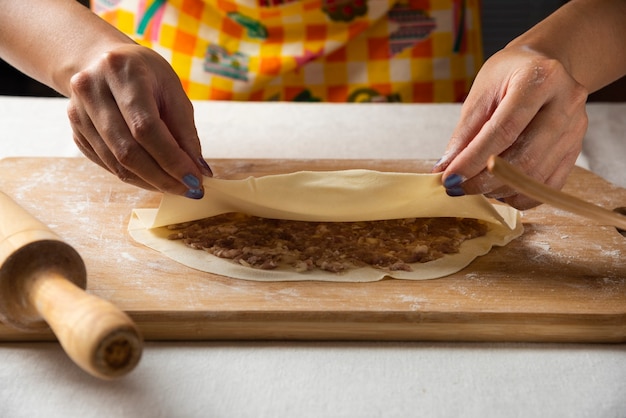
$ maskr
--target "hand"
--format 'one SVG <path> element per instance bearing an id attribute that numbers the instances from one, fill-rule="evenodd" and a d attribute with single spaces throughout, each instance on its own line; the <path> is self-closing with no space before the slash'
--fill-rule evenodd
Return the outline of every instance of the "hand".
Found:
<path id="1" fill-rule="evenodd" d="M 561 63 L 524 47 L 507 47 L 490 58 L 481 69 L 462 108 L 460 119 L 453 133 L 443 157 L 433 168 L 433 172 L 443 172 L 444 185 L 450 195 L 481 194 L 502 200 L 521 210 L 535 207 L 539 203 L 519 194 L 505 186 L 486 171 L 486 162 L 490 155 L 498 155 L 539 181 L 558 189 L 563 186 L 582 148 L 582 140 L 587 128 L 588 121 L 585 109 L 587 90 L 572 78 Z"/>
<path id="2" fill-rule="evenodd" d="M 85 69 L 73 75 L 70 84 L 71 91 L 68 113 L 76 144 L 89 159 L 118 176 L 123 181 L 148 189 L 176 194 L 198 199 L 203 196 L 202 175 L 211 175 L 210 169 L 202 157 L 200 143 L 195 127 L 192 106 L 171 66 L 160 56 L 150 49 L 134 44 L 123 44 L 100 56 Z"/>

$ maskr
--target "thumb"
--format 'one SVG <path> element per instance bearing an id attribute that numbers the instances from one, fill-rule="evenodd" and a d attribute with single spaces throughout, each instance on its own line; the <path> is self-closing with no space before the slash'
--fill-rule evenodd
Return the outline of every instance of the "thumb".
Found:
<path id="1" fill-rule="evenodd" d="M 211 170 L 202 155 L 201 146 L 195 123 L 193 105 L 184 92 L 182 86 L 178 85 L 169 91 L 162 103 L 167 104 L 165 109 L 161 110 L 161 116 L 163 121 L 178 144 L 181 149 L 195 162 L 197 166 L 205 176 L 212 176 Z"/>

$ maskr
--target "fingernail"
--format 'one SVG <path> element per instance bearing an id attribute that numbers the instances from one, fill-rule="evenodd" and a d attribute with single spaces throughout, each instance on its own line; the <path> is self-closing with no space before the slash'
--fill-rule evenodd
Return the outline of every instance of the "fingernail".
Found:
<path id="1" fill-rule="evenodd" d="M 460 185 L 465 179 L 461 175 L 454 173 L 445 178 L 443 184 L 446 189 L 451 189 L 460 186 Z"/>
<path id="2" fill-rule="evenodd" d="M 189 189 L 185 194 L 185 196 L 189 198 L 198 200 L 203 198 L 204 194 L 203 190 L 199 189 Z"/>
<path id="3" fill-rule="evenodd" d="M 182 179 L 184 184 L 191 189 L 199 189 L 201 184 L 199 179 L 194 175 L 190 174 L 186 174 Z"/>
<path id="4" fill-rule="evenodd" d="M 189 189 L 185 194 L 186 197 L 194 199 L 201 199 L 204 195 L 204 191 L 200 188 L 201 184 L 200 180 L 196 176 L 191 174 L 188 174 L 183 177 L 183 182 Z"/>
<path id="5" fill-rule="evenodd" d="M 463 196 L 466 194 L 465 193 L 462 188 L 457 186 L 458 187 L 446 188 L 446 193 L 448 196 L 455 197 Z"/>
<path id="6" fill-rule="evenodd" d="M 206 161 L 203 157 L 199 157 L 198 160 L 203 170 L 203 174 L 209 177 L 213 177 L 213 173 L 210 167 Z"/>

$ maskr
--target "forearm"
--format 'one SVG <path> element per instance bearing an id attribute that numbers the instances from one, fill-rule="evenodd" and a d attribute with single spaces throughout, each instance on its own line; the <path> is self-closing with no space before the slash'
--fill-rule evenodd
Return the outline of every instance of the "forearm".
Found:
<path id="1" fill-rule="evenodd" d="M 560 61 L 571 75 L 591 93 L 626 74 L 626 49 L 623 44 L 626 39 L 626 0 L 572 0 L 546 19 L 524 34 L 512 41 L 507 47 L 526 47 Z"/>
<path id="2" fill-rule="evenodd" d="M 39 0 L 35 1 L 13 0 L 0 0 L 0 57 L 23 72 L 67 96 L 70 92 L 69 82 L 72 75 L 89 65 L 89 62 L 116 45 L 134 43 L 130 39 L 102 20 L 75 0 Z"/>

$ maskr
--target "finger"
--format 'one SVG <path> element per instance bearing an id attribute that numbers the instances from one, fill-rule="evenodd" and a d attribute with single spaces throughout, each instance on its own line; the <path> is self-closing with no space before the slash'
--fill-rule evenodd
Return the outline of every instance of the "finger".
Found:
<path id="1" fill-rule="evenodd" d="M 582 140 L 587 128 L 587 118 L 584 101 L 579 101 L 579 105 L 572 106 L 572 102 L 558 97 L 556 99 L 546 103 L 513 146 L 505 151 L 502 156 L 523 171 L 540 181 L 545 181 L 554 175 L 554 167 L 560 166 L 564 160 L 575 160 L 582 149 Z"/>
<path id="2" fill-rule="evenodd" d="M 564 186 L 575 164 L 576 156 L 570 155 L 568 153 L 568 157 L 564 158 L 552 175 L 544 183 L 558 190 L 559 190 Z M 541 203 L 521 194 L 517 194 L 506 198 L 505 197 L 504 202 L 520 210 L 527 210 L 535 207 L 541 204 Z"/>
<path id="3" fill-rule="evenodd" d="M 118 163 L 114 155 L 100 137 L 89 116 L 81 105 L 75 103 L 76 98 L 74 96 L 70 101 L 67 109 L 68 117 L 71 123 L 75 143 L 84 155 L 103 168 L 114 174 L 123 181 L 149 190 L 155 190 L 157 189 Z"/>
<path id="4" fill-rule="evenodd" d="M 95 144 L 103 142 L 88 116 L 81 105 L 77 102 L 76 96 L 72 96 L 67 107 L 67 113 L 73 133 L 74 141 L 83 154 L 91 160 L 108 171 L 115 172 L 115 167 L 112 167 L 105 163 L 105 160 L 110 160 L 110 158 L 101 158 L 96 149 L 107 148 L 103 145 L 97 146 L 92 145 L 92 141 Z M 91 141 L 86 138 L 91 138 Z"/>
<path id="5" fill-rule="evenodd" d="M 537 159 L 535 164 L 528 170 L 522 170 L 529 176 L 542 183 L 548 184 L 557 188 L 561 188 L 565 183 L 567 176 L 575 164 L 577 158 L 580 153 L 580 148 L 574 144 L 571 148 L 567 149 L 559 150 L 558 157 L 552 161 L 545 162 L 545 160 Z M 504 199 L 509 199 L 518 194 L 516 190 L 510 187 L 505 185 L 489 172 L 485 173 L 493 183 L 499 186 L 484 194 L 488 197 L 501 200 Z M 511 159 L 515 165 L 515 157 Z M 506 158 L 506 152 L 503 158 Z"/>
<path id="6" fill-rule="evenodd" d="M 185 94 L 167 94 L 163 101 L 163 108 L 161 112 L 161 117 L 170 132 L 183 151 L 187 153 L 192 160 L 196 163 L 203 175 L 212 177 L 213 173 L 203 157 L 202 156 L 201 145 L 194 119 L 194 111 L 193 106 Z M 173 91 L 180 92 L 184 91 L 180 85 Z"/>
<path id="7" fill-rule="evenodd" d="M 485 94 L 481 96 L 474 94 L 472 90 L 463 104 L 461 110 L 461 115 L 455 127 L 442 157 L 433 167 L 432 172 L 440 172 L 445 170 L 453 159 L 455 159 L 458 155 L 476 136 L 480 131 L 482 127 L 489 119 L 493 111 L 492 108 L 493 99 L 489 96 Z"/>
<path id="8" fill-rule="evenodd" d="M 67 107 L 67 113 L 71 128 L 73 132 L 73 138 L 75 143 L 81 152 L 92 161 L 104 168 L 108 171 L 108 168 L 98 156 L 91 145 L 87 140 L 82 132 L 85 128 L 83 127 L 84 123 L 84 118 L 79 106 L 76 105 L 73 98 L 71 98 Z M 93 126 L 89 124 L 92 130 L 93 130 Z"/>
<path id="9" fill-rule="evenodd" d="M 90 121 L 85 118 L 85 122 L 75 123 L 77 111 L 72 110 L 67 113 L 72 115 L 69 119 L 72 121 L 73 137 L 76 144 L 80 151 L 90 160 L 106 170 L 114 174 L 123 181 L 130 184 L 149 190 L 156 190 L 155 188 L 131 173 L 120 166 L 109 167 L 94 149 L 83 133 L 78 129 L 80 128 L 90 132 L 88 134 L 92 139 L 92 143 L 98 135 Z M 100 147 L 100 153 L 105 155 L 104 159 L 111 161 L 113 157 L 105 146 Z"/>
<path id="10" fill-rule="evenodd" d="M 122 172 L 114 173 L 118 178 L 124 182 L 147 190 L 151 190 L 156 191 L 156 188 L 137 177 L 126 171 L 127 172 Z M 84 140 L 76 139 L 78 147 L 85 155 L 90 160 L 106 170 L 110 172 L 111 171 L 94 152 L 90 153 L 83 146 Z M 81 134 L 74 133 L 75 138 Z"/>
<path id="11" fill-rule="evenodd" d="M 569 164 L 569 170 L 574 165 L 581 149 L 577 142 L 572 143 L 567 149 L 560 145 L 567 143 L 564 141 L 557 141 L 556 145 L 547 150 L 547 154 L 545 158 L 532 158 L 520 151 L 524 161 L 519 163 L 519 159 L 512 155 L 517 151 L 509 150 L 500 156 L 520 168 L 523 172 L 538 181 L 547 184 L 550 180 L 553 186 L 563 186 L 565 179 L 559 175 L 567 171 L 567 164 Z M 478 194 L 483 193 L 488 197 L 501 200 L 517 195 L 516 190 L 504 184 L 496 177 L 491 173 L 486 170 L 463 185 L 463 189 L 468 194 Z M 481 192 L 479 189 L 487 189 Z M 556 148 L 559 152 L 554 152 Z"/>

